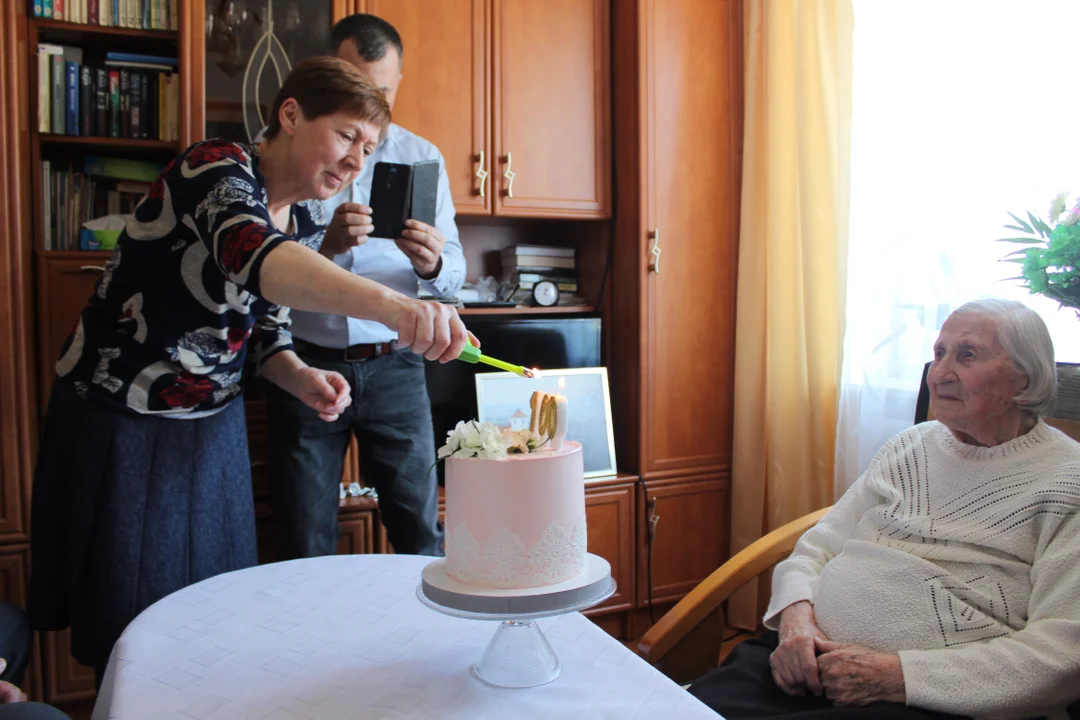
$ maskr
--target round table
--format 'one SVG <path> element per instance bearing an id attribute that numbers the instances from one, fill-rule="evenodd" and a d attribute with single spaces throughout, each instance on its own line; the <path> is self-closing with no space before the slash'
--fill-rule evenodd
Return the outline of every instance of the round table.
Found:
<path id="1" fill-rule="evenodd" d="M 470 669 L 491 638 L 497 623 L 448 617 L 423 606 L 415 597 L 422 569 L 432 558 L 396 555 L 346 555 L 276 563 L 220 575 L 176 592 L 151 606 L 129 625 L 113 650 L 93 716 L 95 720 L 215 720 L 229 718 L 276 720 L 488 718 L 503 720 L 569 718 L 670 719 L 718 718 L 715 713 L 580 614 L 574 613 L 539 621 L 563 666 L 561 677 L 547 685 L 521 690 L 488 687 L 471 676 Z"/>

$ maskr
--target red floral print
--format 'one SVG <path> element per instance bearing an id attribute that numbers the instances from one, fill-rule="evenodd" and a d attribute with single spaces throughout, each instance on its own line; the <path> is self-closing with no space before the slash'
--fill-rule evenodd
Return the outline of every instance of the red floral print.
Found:
<path id="1" fill-rule="evenodd" d="M 206 164 L 214 163 L 229 159 L 246 164 L 247 156 L 241 148 L 233 143 L 220 141 L 208 141 L 194 148 L 186 157 L 186 164 L 189 169 L 194 169 Z"/>
<path id="2" fill-rule="evenodd" d="M 176 376 L 174 383 L 161 391 L 159 396 L 170 408 L 189 408 L 197 406 L 211 396 L 214 390 L 214 386 L 210 379 L 203 377 L 199 377 L 186 372 Z"/>
<path id="3" fill-rule="evenodd" d="M 221 264 L 231 275 L 241 272 L 248 261 L 252 252 L 263 245 L 267 240 L 271 233 L 267 226 L 253 222 L 243 224 L 230 227 L 222 232 Z"/>
<path id="4" fill-rule="evenodd" d="M 240 328 L 230 328 L 227 337 L 227 344 L 230 352 L 235 353 L 239 351 L 243 345 L 244 341 L 249 337 L 251 331 Z"/>

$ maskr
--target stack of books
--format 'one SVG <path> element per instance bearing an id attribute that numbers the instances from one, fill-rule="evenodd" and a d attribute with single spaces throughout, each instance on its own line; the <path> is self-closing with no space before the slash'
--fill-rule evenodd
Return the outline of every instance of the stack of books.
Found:
<path id="1" fill-rule="evenodd" d="M 502 249 L 501 255 L 502 283 L 517 287 L 509 299 L 519 304 L 532 304 L 532 291 L 536 283 L 545 280 L 550 280 L 556 284 L 560 292 L 558 306 L 570 306 L 587 304 L 577 293 L 578 289 L 574 248 L 553 246 L 525 245 L 517 245 Z"/>
<path id="2" fill-rule="evenodd" d="M 34 0 L 33 8 L 34 16 L 77 23 L 151 30 L 178 30 L 178 11 L 181 0 Z"/>
<path id="3" fill-rule="evenodd" d="M 62 165 L 48 160 L 42 161 L 42 220 L 44 250 L 88 250 L 99 249 L 92 244 L 92 235 L 81 231 L 83 222 L 109 215 L 130 215 L 163 168 L 160 164 L 134 160 L 86 155 L 79 166 L 75 160 Z"/>
<path id="4" fill-rule="evenodd" d="M 82 48 L 40 43 L 38 49 L 38 132 L 43 133 L 120 138 L 158 139 L 173 142 L 179 140 L 179 81 L 176 58 L 113 52 L 108 52 L 101 63 L 84 63 Z"/>

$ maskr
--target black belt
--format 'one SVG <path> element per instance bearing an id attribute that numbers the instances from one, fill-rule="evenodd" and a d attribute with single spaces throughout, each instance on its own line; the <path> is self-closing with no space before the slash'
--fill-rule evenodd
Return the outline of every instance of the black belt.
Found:
<path id="1" fill-rule="evenodd" d="M 313 344 L 294 337 L 293 342 L 295 350 L 299 353 L 317 359 L 335 362 L 358 362 L 372 359 L 389 354 L 398 348 L 395 341 L 379 343 L 356 344 L 343 348 L 329 348 Z"/>

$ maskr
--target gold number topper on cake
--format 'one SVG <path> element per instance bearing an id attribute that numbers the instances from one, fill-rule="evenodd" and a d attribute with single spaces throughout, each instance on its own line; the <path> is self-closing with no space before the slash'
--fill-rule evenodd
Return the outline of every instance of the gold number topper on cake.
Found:
<path id="1" fill-rule="evenodd" d="M 555 397 L 551 395 L 544 396 L 540 411 L 538 434 L 546 437 L 550 440 L 556 434 L 557 414 L 557 407 Z"/>
<path id="2" fill-rule="evenodd" d="M 538 432 L 540 414 L 542 401 L 547 394 L 541 391 L 534 391 L 531 396 L 530 401 L 531 415 L 529 429 Z"/>

